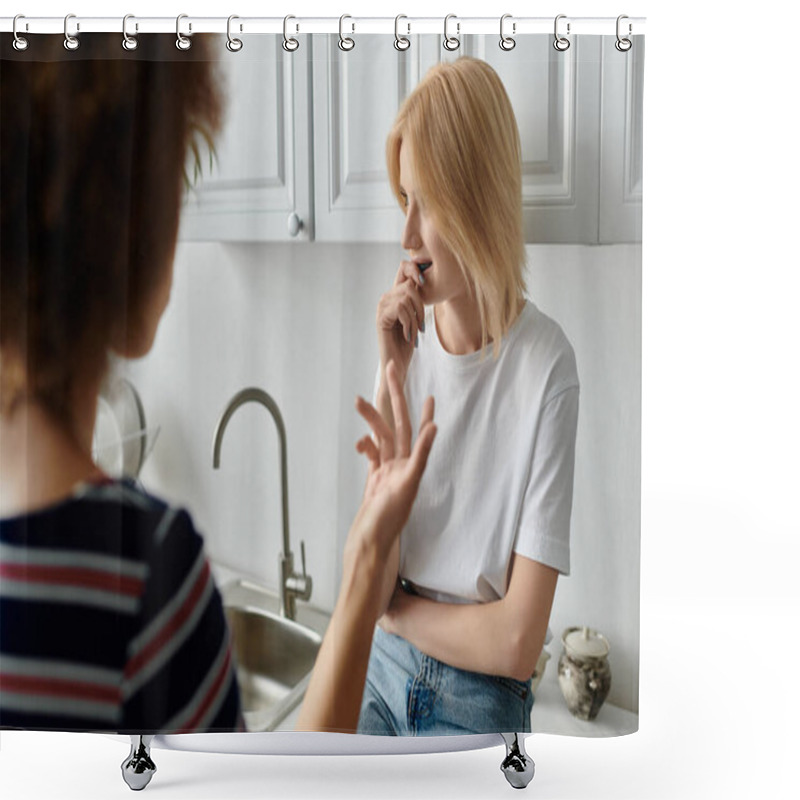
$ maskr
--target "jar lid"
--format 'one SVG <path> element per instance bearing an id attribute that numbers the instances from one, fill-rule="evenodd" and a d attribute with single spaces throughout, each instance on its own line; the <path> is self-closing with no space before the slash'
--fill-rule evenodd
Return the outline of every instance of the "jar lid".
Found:
<path id="1" fill-rule="evenodd" d="M 565 648 L 569 653 L 578 657 L 602 658 L 608 655 L 610 648 L 608 640 L 601 634 L 585 626 L 578 626 L 565 629 L 562 635 L 562 642 Z"/>

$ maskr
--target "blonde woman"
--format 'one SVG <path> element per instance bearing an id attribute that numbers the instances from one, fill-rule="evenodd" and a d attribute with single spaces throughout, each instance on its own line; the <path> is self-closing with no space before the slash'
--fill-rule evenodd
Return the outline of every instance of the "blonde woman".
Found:
<path id="1" fill-rule="evenodd" d="M 380 298 L 377 315 L 380 362 L 376 404 L 390 425 L 394 424 L 385 369 L 394 360 L 414 420 L 428 394 L 436 397 L 438 437 L 416 504 L 392 554 L 399 577 L 388 611 L 376 627 L 358 732 L 384 734 L 430 734 L 529 731 L 533 699 L 530 680 L 544 643 L 558 575 L 569 572 L 569 537 L 579 386 L 573 349 L 559 326 L 525 298 L 520 142 L 513 110 L 500 79 L 486 62 L 465 57 L 433 68 L 402 106 L 386 144 L 390 182 L 406 217 L 402 245 L 409 257 L 401 263 L 392 288 Z"/>

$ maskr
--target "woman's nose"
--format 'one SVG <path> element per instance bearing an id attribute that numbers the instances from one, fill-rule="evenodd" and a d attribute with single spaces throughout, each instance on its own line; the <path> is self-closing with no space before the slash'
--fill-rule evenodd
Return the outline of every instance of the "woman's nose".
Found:
<path id="1" fill-rule="evenodd" d="M 408 250 L 420 250 L 422 243 L 419 231 L 418 218 L 416 211 L 409 210 L 406 217 L 406 221 L 401 242 L 403 249 Z"/>

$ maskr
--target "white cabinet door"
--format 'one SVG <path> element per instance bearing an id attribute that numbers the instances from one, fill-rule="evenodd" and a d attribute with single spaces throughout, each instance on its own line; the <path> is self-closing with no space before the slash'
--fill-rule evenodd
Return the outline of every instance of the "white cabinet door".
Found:
<path id="1" fill-rule="evenodd" d="M 418 37 L 411 37 L 411 48 L 399 53 L 393 46 L 393 39 L 384 35 L 364 35 L 356 37 L 356 45 L 351 51 L 343 52 L 338 46 L 338 36 L 316 37 L 313 63 L 314 105 L 315 239 L 319 241 L 399 242 L 402 234 L 403 216 L 389 186 L 385 157 L 386 138 L 403 100 L 419 80 L 422 56 Z"/>
<path id="2" fill-rule="evenodd" d="M 216 147 L 214 163 L 210 173 L 205 160 L 201 181 L 188 194 L 182 217 L 180 239 L 199 241 L 271 241 L 308 240 L 314 236 L 311 210 L 309 118 L 310 95 L 309 82 L 310 37 L 301 37 L 301 46 L 295 53 L 286 53 L 282 47 L 283 36 L 252 35 L 242 37 L 245 46 L 235 54 L 223 49 L 219 64 L 225 85 L 226 122 Z M 289 217 L 294 214 L 303 224 L 294 238 L 289 231 Z"/>
<path id="3" fill-rule="evenodd" d="M 513 51 L 503 51 L 498 47 L 499 36 L 466 37 L 461 48 L 465 53 L 488 61 L 495 69 L 503 82 L 515 112 L 521 136 L 525 238 L 527 243 L 596 243 L 598 234 L 598 156 L 599 152 L 600 54 L 598 37 L 574 37 L 567 51 L 559 52 L 553 48 L 551 35 L 520 36 Z"/>
<path id="4" fill-rule="evenodd" d="M 641 242 L 642 229 L 643 129 L 643 110 L 642 106 L 644 70 L 645 36 L 633 37 L 633 47 L 627 52 L 618 52 L 614 45 L 616 37 L 604 36 L 602 41 L 603 76 L 602 139 L 600 202 L 600 243 Z"/>

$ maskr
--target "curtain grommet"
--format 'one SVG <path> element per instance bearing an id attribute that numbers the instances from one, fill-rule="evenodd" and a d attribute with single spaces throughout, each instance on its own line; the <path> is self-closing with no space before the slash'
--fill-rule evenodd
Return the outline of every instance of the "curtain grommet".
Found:
<path id="1" fill-rule="evenodd" d="M 445 16 L 444 25 L 444 32 L 443 47 L 450 52 L 457 50 L 460 46 L 460 40 L 458 36 L 460 33 L 460 22 L 456 21 L 456 36 L 450 36 L 448 33 L 448 24 L 450 19 L 457 19 L 456 14 L 449 14 Z"/>
<path id="2" fill-rule="evenodd" d="M 18 14 L 13 19 L 12 31 L 13 33 L 13 46 L 16 51 L 21 52 L 25 51 L 29 46 L 29 41 L 24 37 L 19 35 L 18 28 L 18 20 L 25 19 L 24 15 Z M 27 30 L 27 23 L 26 28 Z"/>
<path id="3" fill-rule="evenodd" d="M 506 35 L 504 31 L 504 24 L 506 19 L 512 19 L 512 14 L 504 14 L 500 20 L 500 36 L 499 47 L 506 52 L 513 50 L 516 45 L 516 41 L 513 37 L 516 33 L 516 23 L 512 21 L 512 35 L 510 36 Z"/>
<path id="4" fill-rule="evenodd" d="M 283 39 L 282 47 L 287 52 L 295 52 L 299 47 L 299 42 L 296 38 L 288 36 L 288 24 L 289 20 L 297 19 L 292 15 L 288 15 L 284 17 L 283 30 Z"/>
<path id="5" fill-rule="evenodd" d="M 78 49 L 80 45 L 80 42 L 77 36 L 71 35 L 68 30 L 69 20 L 77 18 L 75 14 L 66 14 L 64 21 L 64 40 L 63 47 L 69 51 L 74 51 Z M 76 34 L 80 30 L 78 22 L 76 24 Z"/>
<path id="6" fill-rule="evenodd" d="M 629 37 L 632 31 L 632 27 L 630 23 L 628 23 L 628 37 L 621 36 L 621 20 L 630 18 L 626 15 L 621 15 L 617 18 L 616 25 L 616 37 L 615 48 L 620 52 L 628 52 L 632 47 L 632 41 Z"/>
<path id="7" fill-rule="evenodd" d="M 344 36 L 343 29 L 344 19 L 352 19 L 351 15 L 345 14 L 339 18 L 339 38 L 338 45 L 339 49 L 345 52 L 351 51 L 355 46 L 355 42 L 353 38 Z M 353 22 L 351 32 L 355 32 L 355 26 Z"/>
<path id="8" fill-rule="evenodd" d="M 132 51 L 137 49 L 139 43 L 135 35 L 133 36 L 129 35 L 127 31 L 127 23 L 129 19 L 135 19 L 134 15 L 128 14 L 123 17 L 122 28 L 122 33 L 123 37 L 121 45 L 127 51 Z M 138 31 L 138 24 L 136 27 Z"/>
<path id="9" fill-rule="evenodd" d="M 180 27 L 181 19 L 188 18 L 188 14 L 179 14 L 176 20 L 176 47 L 182 51 L 188 51 L 191 47 L 191 39 L 181 33 Z M 188 28 L 191 36 L 191 22 Z"/>
<path id="10" fill-rule="evenodd" d="M 394 46 L 397 51 L 403 52 L 409 49 L 411 45 L 410 39 L 406 36 L 400 36 L 399 31 L 399 23 L 400 19 L 407 19 L 406 15 L 400 14 L 395 19 L 395 37 Z M 410 34 L 410 24 L 407 23 L 407 33 Z"/>
<path id="11" fill-rule="evenodd" d="M 558 27 L 559 23 L 559 20 L 568 18 L 565 14 L 560 14 L 555 17 L 554 28 L 554 39 L 553 46 L 558 52 L 563 52 L 570 48 L 570 40 L 564 36 L 559 35 Z M 570 33 L 570 23 L 567 21 L 566 30 L 568 36 Z"/>
<path id="12" fill-rule="evenodd" d="M 226 48 L 231 52 L 239 52 L 243 47 L 242 39 L 234 38 L 231 33 L 231 24 L 234 19 L 239 19 L 238 15 L 232 15 L 228 17 L 227 26 L 227 35 Z M 241 25 L 240 30 L 241 32 Z"/>

